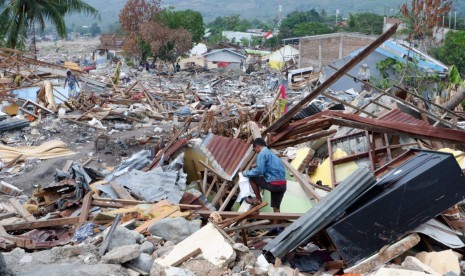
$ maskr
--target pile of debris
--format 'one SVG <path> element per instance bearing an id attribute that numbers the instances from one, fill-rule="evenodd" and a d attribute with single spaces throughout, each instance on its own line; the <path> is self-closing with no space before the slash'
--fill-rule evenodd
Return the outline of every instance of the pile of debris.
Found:
<path id="1" fill-rule="evenodd" d="M 0 260 L 0 275 L 60 275 L 65 271 L 70 275 L 306 275 L 370 274 L 375 275 L 460 275 L 465 268 L 463 235 L 465 227 L 464 131 L 457 125 L 465 120 L 461 115 L 428 101 L 399 86 L 388 92 L 365 83 L 371 90 L 349 96 L 327 92 L 327 88 L 392 34 L 390 29 L 325 81 L 309 76 L 297 87 L 303 91 L 286 91 L 279 74 L 265 69 L 248 74 L 218 70 L 199 72 L 185 71 L 170 76 L 122 68 L 119 63 L 88 73 L 74 71 L 83 86 L 79 97 L 73 100 L 53 86 L 66 75 L 66 68 L 5 49 L 0 54 L 5 75 L 0 80 L 4 115 L 0 116 L 0 190 L 3 200 L 0 204 L 0 247 L 5 252 Z M 273 213 L 268 204 L 271 195 L 265 190 L 263 203 L 253 206 L 243 200 L 247 194 L 241 189 L 239 173 L 252 167 L 255 159 L 250 142 L 257 137 L 265 137 L 269 147 L 279 155 L 288 173 L 288 184 L 279 213 Z M 39 83 L 37 98 L 31 98 L 27 89 Z M 129 70 L 123 81 L 118 78 L 120 70 Z"/>

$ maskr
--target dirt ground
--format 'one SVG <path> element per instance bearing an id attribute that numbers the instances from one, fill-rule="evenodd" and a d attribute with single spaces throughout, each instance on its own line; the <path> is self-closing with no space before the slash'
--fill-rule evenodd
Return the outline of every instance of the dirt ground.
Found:
<path id="1" fill-rule="evenodd" d="M 87 161 L 87 166 L 99 171 L 107 171 L 120 164 L 122 160 L 143 149 L 152 149 L 159 140 L 158 137 L 164 133 L 154 131 L 158 124 L 163 128 L 163 123 L 157 122 L 145 127 L 138 124 L 122 120 L 103 120 L 103 124 L 108 130 L 100 130 L 85 126 L 88 121 L 83 121 L 80 125 L 61 119 L 55 119 L 51 117 L 38 122 L 33 122 L 30 127 L 20 130 L 11 131 L 0 134 L 0 138 L 3 142 L 14 141 L 7 146 L 38 146 L 47 141 L 54 140 L 60 140 L 67 144 L 70 149 L 77 153 L 74 155 L 46 160 L 18 163 L 16 169 L 13 173 L 0 172 L 0 180 L 10 183 L 23 190 L 26 195 L 30 195 L 36 185 L 45 186 L 54 182 L 55 169 L 62 169 L 68 159 L 82 164 Z M 84 58 L 97 48 L 101 41 L 97 38 L 83 38 L 72 41 L 61 40 L 53 42 L 41 42 L 37 44 L 39 51 L 39 59 L 52 63 L 58 60 L 72 60 L 76 58 Z M 96 149 L 95 142 L 98 137 L 109 137 L 108 141 Z"/>
<path id="2" fill-rule="evenodd" d="M 55 169 L 62 169 L 67 160 L 72 160 L 81 163 L 81 164 L 92 158 L 86 165 L 100 171 L 111 168 L 119 164 L 122 160 L 143 149 L 152 149 L 157 141 L 157 139 L 150 139 L 154 134 L 154 127 L 146 128 L 135 128 L 108 134 L 109 130 L 105 131 L 79 125 L 60 120 L 49 120 L 21 131 L 22 137 L 28 139 L 30 145 L 39 145 L 46 141 L 53 140 L 60 140 L 66 143 L 70 149 L 77 154 L 65 157 L 39 161 L 25 167 L 22 171 L 18 172 L 14 177 L 7 177 L 3 180 L 12 184 L 23 190 L 28 194 L 33 190 L 35 185 L 47 185 L 53 182 Z M 99 146 L 98 151 L 95 147 L 95 139 L 101 135 L 107 135 L 110 139 L 103 147 Z M 128 126 L 127 122 L 121 121 L 114 121 L 105 124 L 109 126 L 118 124 Z M 19 137 L 17 132 L 12 131 L 3 136 L 4 139 L 10 137 Z M 146 140 L 150 140 L 147 143 L 143 144 Z M 24 144 L 25 140 L 19 144 Z"/>
<path id="3" fill-rule="evenodd" d="M 37 47 L 39 51 L 38 59 L 48 62 L 53 62 L 59 60 L 67 61 L 71 61 L 75 59 L 82 59 L 87 58 L 91 54 L 93 50 L 97 49 L 100 44 L 100 36 L 95 38 L 81 38 L 70 41 L 65 40 L 51 41 L 38 42 Z"/>

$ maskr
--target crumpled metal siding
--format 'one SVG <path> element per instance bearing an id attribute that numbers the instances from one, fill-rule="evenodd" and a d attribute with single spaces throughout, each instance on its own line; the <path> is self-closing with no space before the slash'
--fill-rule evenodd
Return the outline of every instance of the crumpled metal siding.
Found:
<path id="1" fill-rule="evenodd" d="M 201 151 L 205 154 L 208 159 L 209 165 L 211 165 L 222 178 L 226 180 L 231 180 L 237 172 L 245 160 L 248 155 L 252 150 L 251 144 L 248 144 L 240 139 L 229 138 L 210 134 L 203 140 L 200 146 Z"/>
<path id="2" fill-rule="evenodd" d="M 422 120 L 417 119 L 410 115 L 401 111 L 401 110 L 397 109 L 393 109 L 387 113 L 377 119 L 381 120 L 404 123 L 416 125 L 431 126 L 429 123 Z"/>
<path id="3" fill-rule="evenodd" d="M 18 129 L 22 129 L 22 128 L 30 126 L 30 122 L 26 119 L 10 118 L 11 119 L 7 119 L 0 122 L 0 133 L 7 131 Z"/>
<path id="4" fill-rule="evenodd" d="M 306 213 L 289 226 L 279 235 L 264 247 L 264 250 L 268 251 L 276 257 L 281 258 L 308 240 L 318 232 L 338 218 L 358 197 L 373 187 L 376 182 L 374 175 L 366 168 L 360 168 L 354 172 Z"/>
<path id="5" fill-rule="evenodd" d="M 303 109 L 292 118 L 292 120 L 299 120 L 316 114 L 322 111 L 321 110 L 314 102 Z"/>

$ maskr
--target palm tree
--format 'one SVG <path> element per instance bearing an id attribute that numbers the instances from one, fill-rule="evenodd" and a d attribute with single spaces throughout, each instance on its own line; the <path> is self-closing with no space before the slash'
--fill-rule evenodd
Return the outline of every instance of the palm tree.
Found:
<path id="1" fill-rule="evenodd" d="M 66 38 L 66 28 L 64 16 L 71 13 L 82 13 L 86 15 L 91 15 L 100 18 L 98 11 L 88 4 L 81 0 L 0 0 L 0 27 L 3 33 L 4 46 L 12 48 L 20 48 L 24 47 L 28 31 L 32 30 L 35 36 L 35 27 L 37 23 L 40 30 L 44 31 L 47 23 L 54 25 L 58 35 L 62 38 Z M 34 51 L 36 50 L 34 44 Z M 35 45 L 35 37 L 34 38 Z"/>

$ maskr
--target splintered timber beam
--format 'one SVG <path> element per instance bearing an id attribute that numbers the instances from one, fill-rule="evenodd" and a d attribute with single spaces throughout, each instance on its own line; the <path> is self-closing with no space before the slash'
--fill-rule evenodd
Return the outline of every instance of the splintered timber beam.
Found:
<path id="1" fill-rule="evenodd" d="M 363 274 L 367 273 L 378 267 L 399 256 L 406 252 L 420 242 L 420 238 L 417 232 L 409 235 L 401 240 L 391 245 L 381 248 L 378 253 L 364 260 L 352 267 L 345 269 L 343 273 Z"/>
<path id="2" fill-rule="evenodd" d="M 299 218 L 299 217 L 304 214 L 298 213 L 284 213 L 264 212 L 258 212 L 260 213 L 249 214 L 251 215 L 246 218 L 249 219 L 264 219 L 275 220 L 273 219 L 282 220 L 294 220 Z M 240 212 L 224 211 L 218 211 L 219 215 L 224 219 L 231 218 L 239 217 L 237 216 L 244 214 Z M 192 214 L 197 214 L 203 217 L 208 218 L 213 212 L 214 211 L 206 210 L 197 210 Z"/>
<path id="3" fill-rule="evenodd" d="M 76 224 L 80 218 L 76 217 L 74 218 L 66 218 L 52 219 L 44 221 L 39 221 L 27 222 L 12 224 L 3 225 L 6 231 L 11 231 L 22 230 L 31 229 L 44 228 L 60 226 L 72 224 Z"/>
<path id="4" fill-rule="evenodd" d="M 365 58 L 383 43 L 393 35 L 395 34 L 399 24 L 395 24 L 388 30 L 380 36 L 357 55 L 326 80 L 317 87 L 308 95 L 298 103 L 284 115 L 264 131 L 264 135 L 271 132 L 275 132 L 291 120 L 291 118 L 299 112 L 301 108 L 314 99 L 328 88 L 333 84 L 346 73 Z"/>

